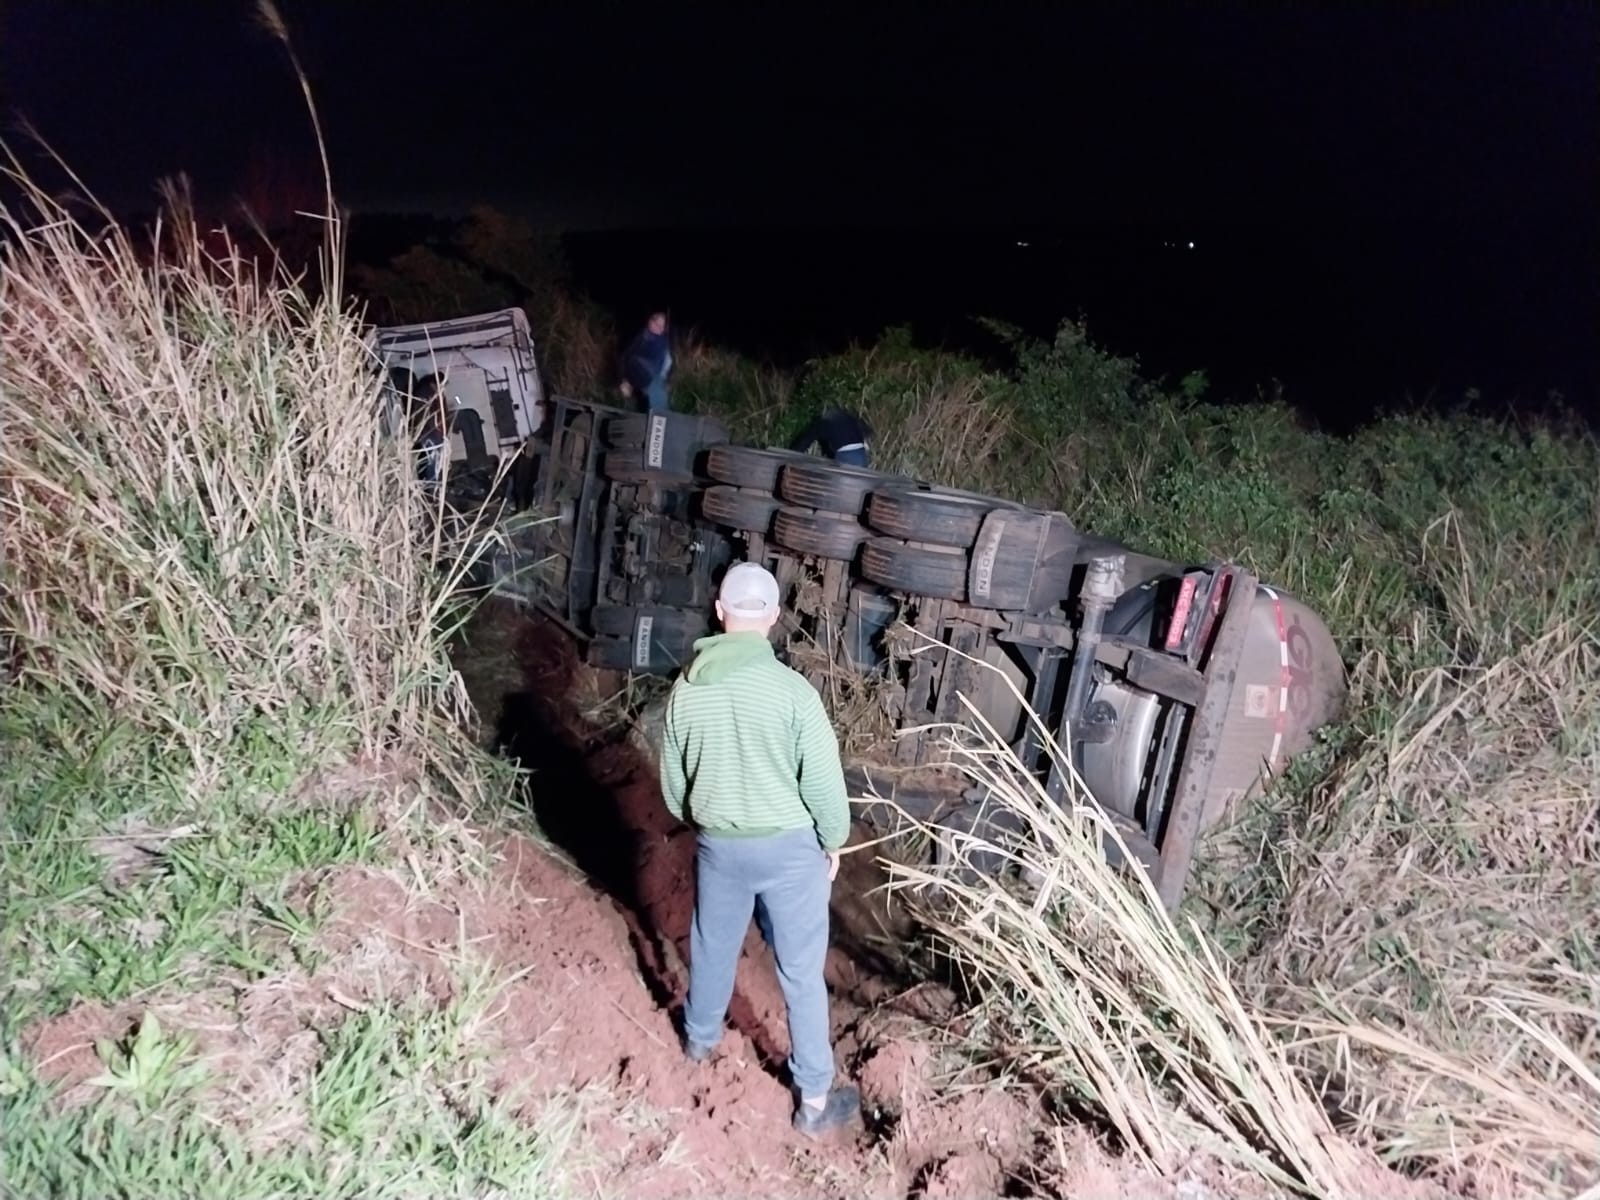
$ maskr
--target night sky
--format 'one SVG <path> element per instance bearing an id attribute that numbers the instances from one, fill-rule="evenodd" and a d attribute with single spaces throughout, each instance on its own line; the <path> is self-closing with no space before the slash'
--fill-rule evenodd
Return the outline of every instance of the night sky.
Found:
<path id="1" fill-rule="evenodd" d="M 1436 258 L 1477 260 L 1487 308 L 1543 305 L 1594 330 L 1600 38 L 1596 5 L 1351 7 L 995 5 L 807 5 L 417 4 L 290 0 L 282 5 L 324 114 L 339 194 L 356 211 L 459 212 L 475 202 L 499 205 L 558 228 L 831 226 L 1104 228 L 1146 222 L 1183 237 L 1193 229 L 1287 230 L 1303 240 L 1359 247 L 1369 227 L 1397 231 L 1371 249 L 1422 238 Z M 0 82 L 9 116 L 28 118 L 104 198 L 125 209 L 148 209 L 157 178 L 186 169 L 204 194 L 223 198 L 243 187 L 254 163 L 317 179 L 304 106 L 282 51 L 241 1 L 6 0 L 0 11 Z"/>
<path id="2" fill-rule="evenodd" d="M 1398 13 L 1218 8 L 1083 15 L 1060 5 L 998 7 L 991 17 L 975 6 L 679 5 L 290 2 L 282 5 L 325 111 L 342 193 L 357 207 L 436 209 L 484 200 L 522 205 L 580 227 L 626 224 L 1181 219 L 1275 220 L 1446 214 L 1465 221 L 1572 216 L 1595 199 L 1597 43 L 1594 5 L 1448 6 Z M 7 0 L 0 30 L 7 107 L 28 117 L 90 180 L 120 201 L 137 202 L 158 174 L 186 168 L 206 187 L 229 188 L 257 147 L 289 157 L 308 153 L 304 110 L 281 53 L 240 1 Z"/>

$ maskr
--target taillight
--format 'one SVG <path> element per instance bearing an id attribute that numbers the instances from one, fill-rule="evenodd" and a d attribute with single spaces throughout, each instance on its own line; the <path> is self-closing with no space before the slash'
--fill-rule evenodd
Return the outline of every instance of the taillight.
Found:
<path id="1" fill-rule="evenodd" d="M 1170 652 L 1176 652 L 1183 644 L 1190 611 L 1197 585 L 1198 575 L 1188 574 L 1183 578 L 1168 627 L 1164 648 Z"/>

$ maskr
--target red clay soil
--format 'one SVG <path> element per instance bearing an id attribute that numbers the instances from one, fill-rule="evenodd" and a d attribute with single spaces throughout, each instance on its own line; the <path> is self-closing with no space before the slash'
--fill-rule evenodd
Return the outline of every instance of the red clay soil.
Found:
<path id="1" fill-rule="evenodd" d="M 207 1110 L 240 1128 L 259 1149 L 307 1136 L 302 1097 L 317 1058 L 317 1033 L 372 1002 L 422 994 L 446 1001 L 463 941 L 503 975 L 521 974 L 498 992 L 475 1038 L 490 1065 L 491 1087 L 537 1129 L 553 1105 L 576 1105 L 586 1120 L 571 1169 L 583 1193 L 656 1199 L 719 1196 L 870 1196 L 953 1195 L 930 1186 L 951 1175 L 986 1184 L 961 1195 L 994 1195 L 1035 1156 L 1038 1115 L 1023 1101 L 999 1089 L 932 1101 L 927 989 L 869 1012 L 841 1002 L 835 1012 L 840 1067 L 859 1078 L 870 1122 L 818 1145 L 792 1132 L 790 1091 L 762 1062 L 756 1040 L 781 1048 L 786 1035 L 769 963 L 753 952 L 741 969 L 744 1020 L 755 1024 L 755 1040 L 732 1028 L 714 1060 L 697 1068 L 683 1060 L 672 1014 L 643 983 L 634 947 L 634 923 L 578 873 L 524 836 L 512 834 L 492 846 L 500 860 L 487 878 L 417 892 L 414 880 L 382 870 L 354 867 L 325 872 L 314 885 L 329 914 L 318 940 L 331 965 L 315 977 L 291 976 L 111 1006 L 86 1004 L 36 1027 L 24 1040 L 44 1079 L 55 1083 L 67 1104 L 89 1099 L 88 1079 L 102 1069 L 94 1048 L 98 1038 L 120 1039 L 152 1011 L 168 1029 L 192 1036 L 216 1081 Z"/>
<path id="2" fill-rule="evenodd" d="M 898 999 L 891 986 L 836 947 L 827 964 L 839 1065 L 863 1086 L 863 1128 L 818 1149 L 789 1130 L 793 1100 L 782 1069 L 789 1050 L 784 1003 L 770 952 L 752 926 L 741 957 L 727 1035 L 717 1056 L 703 1068 L 690 1068 L 681 1056 L 676 1021 L 686 992 L 688 939 L 694 898 L 694 835 L 669 816 L 660 799 L 654 765 L 624 739 L 599 745 L 578 714 L 603 688 L 581 663 L 570 639 L 532 621 L 517 647 L 525 690 L 504 707 L 501 740 L 535 770 L 529 789 L 542 826 L 614 901 L 599 907 L 589 887 L 574 888 L 546 857 L 525 844 L 507 851 L 522 888 L 561 905 L 543 904 L 503 948 L 508 961 L 535 962 L 547 955 L 568 981 L 552 990 L 550 974 L 534 970 L 511 1004 L 512 1041 L 530 1047 L 506 1069 L 532 1076 L 558 1062 L 574 1086 L 602 1082 L 658 1111 L 693 1114 L 651 1137 L 632 1130 L 632 1157 L 646 1168 L 627 1195 L 752 1195 L 900 1195 L 934 1164 L 960 1148 L 999 1185 L 1032 1154 L 1037 1118 L 1021 1100 L 999 1091 L 936 1107 L 920 1103 L 932 1055 L 914 1039 L 932 1034 L 927 1018 L 949 1019 L 953 1006 L 947 994 L 928 1007 L 930 988 Z M 853 897 L 873 868 L 859 855 L 836 887 Z M 674 1182 L 674 1170 L 657 1164 L 674 1138 L 694 1183 Z M 583 1014 L 582 1028 L 568 1026 L 575 1010 Z"/>

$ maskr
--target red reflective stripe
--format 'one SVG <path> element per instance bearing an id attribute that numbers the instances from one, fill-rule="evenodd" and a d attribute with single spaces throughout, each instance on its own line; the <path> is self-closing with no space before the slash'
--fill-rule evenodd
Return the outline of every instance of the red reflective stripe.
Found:
<path id="1" fill-rule="evenodd" d="M 1272 598 L 1280 649 L 1280 693 L 1277 709 L 1274 715 L 1274 737 L 1268 760 L 1268 774 L 1276 774 L 1283 740 L 1286 731 L 1288 718 L 1288 699 L 1291 683 L 1291 676 L 1286 627 L 1281 597 L 1272 588 L 1263 586 L 1263 590 Z"/>

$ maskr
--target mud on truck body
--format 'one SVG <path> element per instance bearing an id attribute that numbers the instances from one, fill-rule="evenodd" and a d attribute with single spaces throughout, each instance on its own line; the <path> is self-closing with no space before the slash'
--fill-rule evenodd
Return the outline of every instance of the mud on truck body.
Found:
<path id="1" fill-rule="evenodd" d="M 989 818 L 948 759 L 948 725 L 972 721 L 963 695 L 1059 799 L 1069 786 L 1038 728 L 1048 729 L 1169 907 L 1180 900 L 1198 838 L 1283 767 L 1343 705 L 1344 667 L 1324 623 L 1307 607 L 1228 562 L 1181 566 L 1078 531 L 1063 513 L 781 450 L 735 444 L 716 418 L 680 413 L 645 414 L 557 396 L 545 402 L 506 482 L 509 536 L 489 566 L 493 588 L 557 619 L 584 643 L 588 663 L 599 668 L 669 676 L 690 659 L 694 640 L 712 631 L 713 599 L 723 569 L 738 559 L 762 562 L 774 572 L 786 597 L 779 652 L 819 688 L 841 722 L 840 692 L 869 697 L 872 719 L 893 728 L 866 748 L 841 728 L 853 793 L 879 796 L 924 819 L 968 829 Z M 870 823 L 892 820 L 892 806 L 868 804 L 860 814 Z"/>

